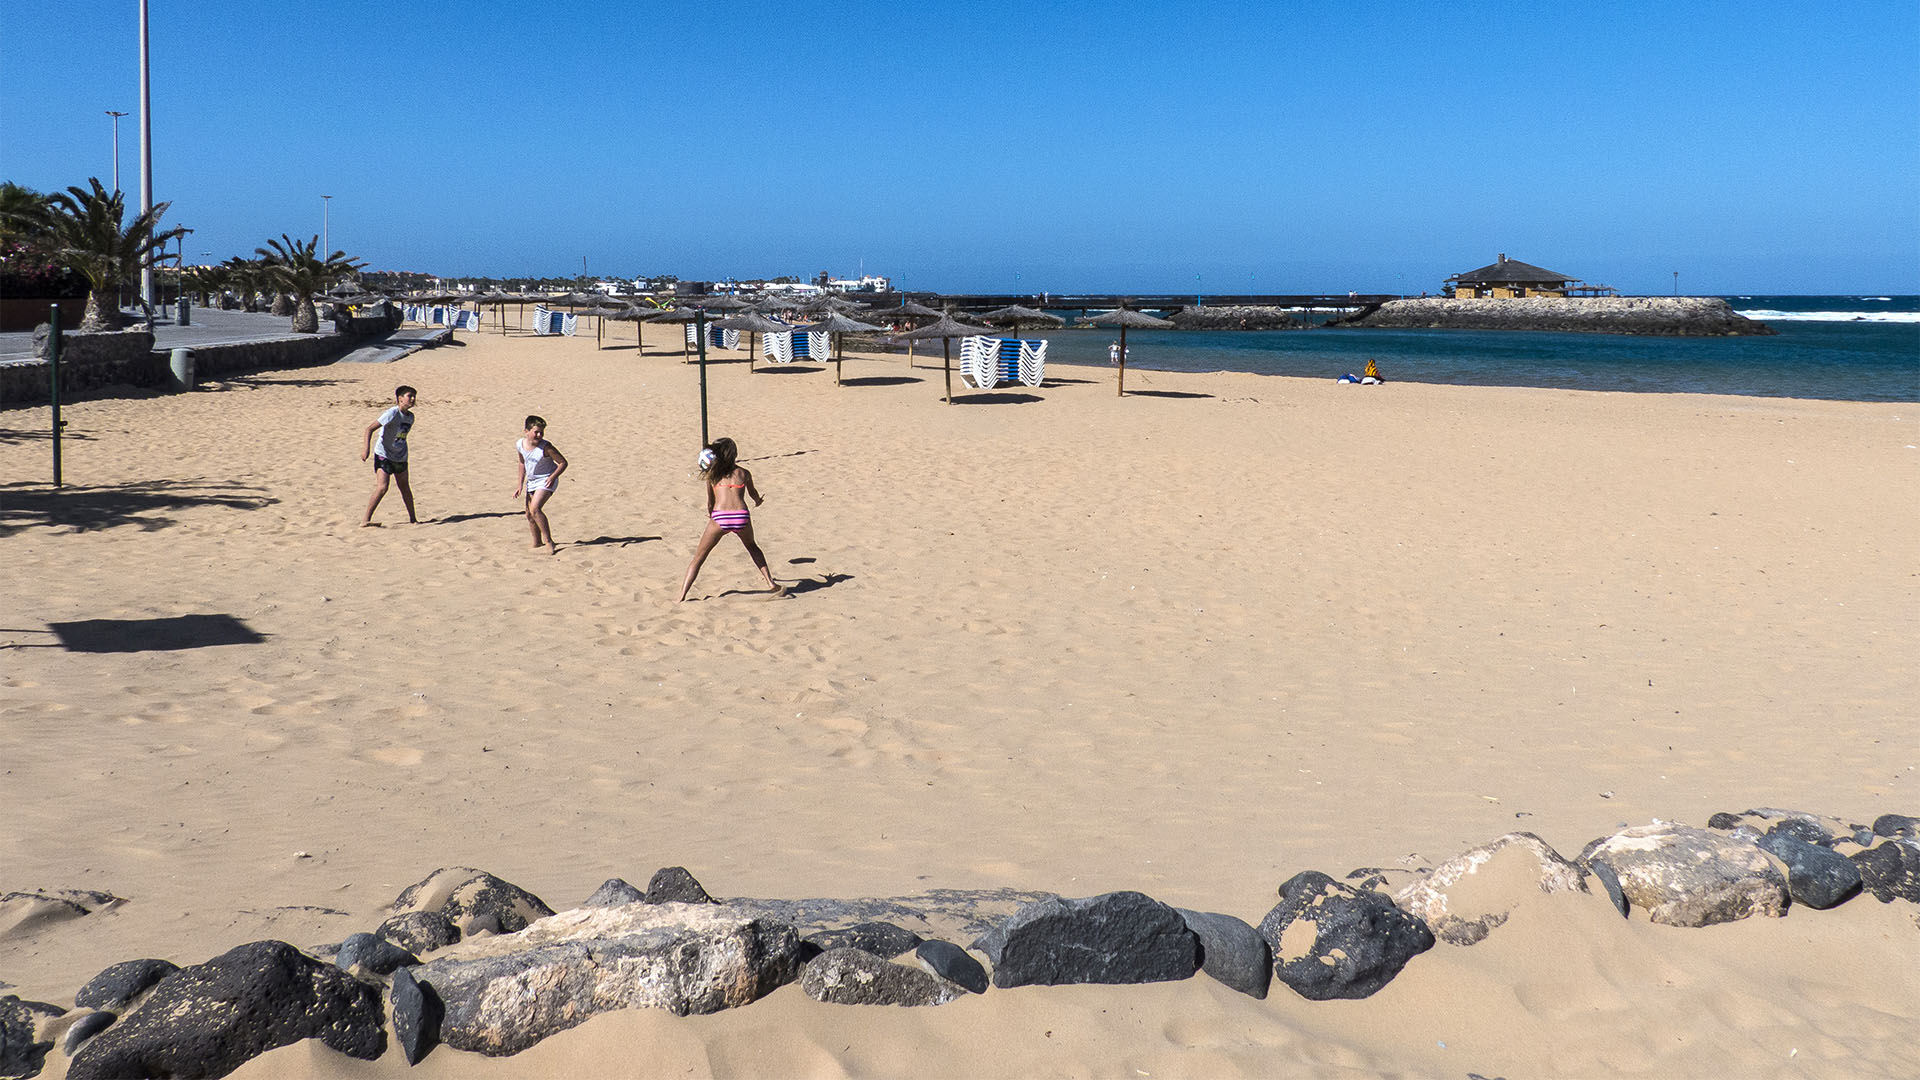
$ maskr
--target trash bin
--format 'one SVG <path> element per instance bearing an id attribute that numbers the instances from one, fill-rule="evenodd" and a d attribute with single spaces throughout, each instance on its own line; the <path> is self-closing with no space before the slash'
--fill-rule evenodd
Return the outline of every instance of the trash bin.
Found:
<path id="1" fill-rule="evenodd" d="M 179 298 L 177 306 L 178 315 L 177 324 L 182 327 L 191 326 L 191 303 L 187 295 L 183 293 Z"/>
<path id="2" fill-rule="evenodd" d="M 195 363 L 192 350 L 187 348 L 173 348 L 170 355 L 170 368 L 174 385 L 177 390 L 189 391 L 195 388 Z"/>

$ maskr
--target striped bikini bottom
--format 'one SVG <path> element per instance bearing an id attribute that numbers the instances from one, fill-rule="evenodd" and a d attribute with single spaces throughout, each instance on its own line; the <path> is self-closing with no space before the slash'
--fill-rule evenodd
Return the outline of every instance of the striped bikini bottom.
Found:
<path id="1" fill-rule="evenodd" d="M 710 515 L 712 521 L 724 531 L 729 532 L 737 532 L 748 525 L 750 521 L 750 513 L 745 510 L 732 511 L 728 510 L 714 510 Z"/>

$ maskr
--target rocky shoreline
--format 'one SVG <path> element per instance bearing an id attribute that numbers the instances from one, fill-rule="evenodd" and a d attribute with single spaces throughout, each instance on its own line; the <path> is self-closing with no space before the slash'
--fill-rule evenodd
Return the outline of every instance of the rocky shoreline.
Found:
<path id="1" fill-rule="evenodd" d="M 1307 1000 L 1360 999 L 1374 994 L 1435 945 L 1467 948 L 1496 933 L 1518 907 L 1552 894 L 1589 894 L 1629 919 L 1638 908 L 1654 923 L 1689 928 L 1833 907 L 1865 893 L 1881 903 L 1920 904 L 1920 818 L 1887 813 L 1868 827 L 1813 813 L 1768 808 L 1712 815 L 1706 829 L 1659 821 L 1596 839 L 1570 860 L 1529 832 L 1509 833 L 1437 865 L 1416 870 L 1360 868 L 1337 879 L 1308 869 L 1278 885 L 1279 902 L 1255 924 L 1227 914 L 1175 908 L 1132 890 L 1079 899 L 1010 890 L 935 890 L 910 896 L 866 899 L 718 900 L 681 866 L 661 869 L 643 890 L 614 877 L 575 908 L 557 913 L 538 896 L 472 867 L 440 869 L 399 894 L 376 929 L 304 949 L 276 940 L 250 942 L 188 968 L 150 957 L 112 964 L 75 992 L 72 1006 L 0 995 L 0 1079 L 36 1077 L 58 1046 L 71 1080 L 127 1076 L 220 1077 L 266 1051 L 311 1038 L 355 1059 L 379 1059 L 395 1041 L 410 1065 L 435 1049 L 510 1056 L 607 1010 L 659 1007 L 682 1017 L 745 1006 L 792 981 L 823 1004 L 936 1006 L 970 995 L 1027 986 L 1151 983 L 1207 976 L 1260 1000 L 1276 980 Z M 130 901 L 97 891 L 52 890 L 0 896 L 0 926 L 34 932 Z"/>
<path id="2" fill-rule="evenodd" d="M 1740 315 L 1724 299 L 1700 297 L 1596 297 L 1590 298 L 1465 299 L 1425 298 L 1396 300 L 1326 323 L 1330 327 L 1556 331 L 1671 336 L 1715 336 L 1774 335 L 1774 329 Z"/>
<path id="3" fill-rule="evenodd" d="M 1187 306 L 1167 317 L 1178 330 L 1265 330 L 1306 328 L 1308 324 L 1284 309 L 1266 306 L 1241 305 L 1237 306 Z"/>

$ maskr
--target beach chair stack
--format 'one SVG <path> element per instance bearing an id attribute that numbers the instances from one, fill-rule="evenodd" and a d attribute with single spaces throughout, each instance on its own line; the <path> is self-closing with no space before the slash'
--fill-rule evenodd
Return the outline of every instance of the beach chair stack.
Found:
<path id="1" fill-rule="evenodd" d="M 724 330 L 708 325 L 708 348 L 738 350 L 740 333 L 738 330 Z M 685 340 L 688 345 L 698 345 L 698 332 L 695 324 L 689 323 L 684 326 Z"/>
<path id="2" fill-rule="evenodd" d="M 762 336 L 762 355 L 770 362 L 778 364 L 791 363 L 798 359 L 831 359 L 830 336 L 824 332 L 809 333 L 792 331 L 783 333 L 769 333 Z"/>
<path id="3" fill-rule="evenodd" d="M 962 339 L 960 364 L 963 380 L 978 389 L 990 389 L 1004 383 L 1018 383 L 1038 388 L 1044 380 L 1045 357 L 1048 343 L 1044 340 L 1005 339 L 986 336 L 975 336 Z"/>
<path id="4" fill-rule="evenodd" d="M 550 309 L 542 305 L 536 305 L 533 323 L 536 336 L 551 336 L 556 335 L 575 336 L 577 330 L 578 314 Z"/>

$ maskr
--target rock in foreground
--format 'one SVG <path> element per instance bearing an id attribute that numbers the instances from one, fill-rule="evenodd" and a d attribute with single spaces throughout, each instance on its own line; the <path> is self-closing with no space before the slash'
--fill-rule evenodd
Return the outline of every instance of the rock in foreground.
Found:
<path id="1" fill-rule="evenodd" d="M 445 1008 L 438 1039 L 455 1048 L 496 1056 L 514 1054 L 603 1012 L 627 1008 L 662 1008 L 679 1015 L 702 1014 L 747 1004 L 795 978 L 799 940 L 791 926 L 733 914 L 713 905 L 639 904 L 574 910 L 540 920 L 517 934 L 470 940 L 449 948 L 431 962 L 411 970 L 412 977 L 434 991 Z"/>
<path id="2" fill-rule="evenodd" d="M 1083 899 L 1051 899 L 1026 905 L 974 944 L 993 961 L 992 983 L 1000 988 L 1089 983 L 1120 984 L 1178 980 L 1192 977 L 1200 968 L 1200 943 L 1176 910 L 1139 892 L 1121 891 Z"/>
<path id="3" fill-rule="evenodd" d="M 1268 913 L 1257 928 L 1273 952 L 1275 976 L 1309 1000 L 1367 998 L 1391 981 L 1412 957 L 1432 948 L 1436 938 L 1421 918 L 1400 910 L 1384 894 L 1353 889 L 1317 871 L 1304 871 L 1280 886 L 1281 902 Z"/>
<path id="4" fill-rule="evenodd" d="M 1623 894 L 1635 906 L 1646 909 L 1652 921 L 1672 926 L 1698 927 L 1734 921 L 1757 914 L 1777 917 L 1784 914 L 1789 900 L 1785 879 L 1757 846 L 1722 833 L 1682 825 L 1661 823 L 1630 828 L 1590 844 L 1582 856 L 1583 862 L 1607 865 L 1617 876 Z"/>
<path id="5" fill-rule="evenodd" d="M 118 1080 L 125 1077 L 199 1078 L 224 1076 L 258 1054 L 313 1037 L 342 1054 L 369 1061 L 380 1056 L 387 1045 L 379 990 L 282 942 L 269 940 L 242 945 L 205 963 L 184 968 L 162 979 L 136 1010 L 84 1044 L 69 1065 L 69 1080 Z"/>

